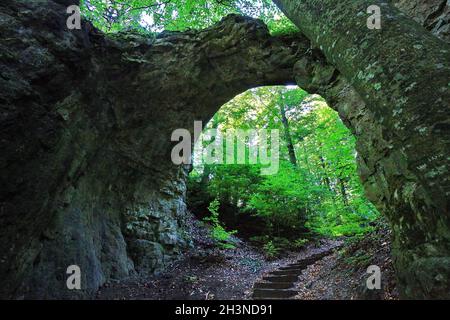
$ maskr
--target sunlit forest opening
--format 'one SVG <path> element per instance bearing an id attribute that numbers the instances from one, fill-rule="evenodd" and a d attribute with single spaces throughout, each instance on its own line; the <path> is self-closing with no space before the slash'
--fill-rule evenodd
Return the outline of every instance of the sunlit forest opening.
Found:
<path id="1" fill-rule="evenodd" d="M 189 177 L 188 204 L 197 216 L 206 220 L 217 219 L 213 233 L 222 245 L 227 245 L 226 229 L 261 245 L 269 251 L 276 251 L 300 247 L 316 236 L 349 236 L 360 235 L 372 229 L 371 224 L 378 216 L 378 212 L 365 197 L 357 172 L 356 163 L 355 138 L 341 120 L 336 112 L 330 108 L 320 96 L 310 94 L 295 86 L 275 86 L 251 89 L 239 95 L 222 107 L 208 124 L 207 128 L 214 128 L 223 133 L 233 133 L 237 130 L 260 129 L 279 130 L 280 140 L 280 161 L 278 173 L 268 175 L 261 174 L 259 164 L 206 164 L 200 156 L 194 156 L 194 168 Z M 214 138 L 205 138 L 203 144 L 212 143 Z"/>

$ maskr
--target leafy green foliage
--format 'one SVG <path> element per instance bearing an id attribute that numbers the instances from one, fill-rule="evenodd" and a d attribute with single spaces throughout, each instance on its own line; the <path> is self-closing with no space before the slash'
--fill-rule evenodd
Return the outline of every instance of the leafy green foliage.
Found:
<path id="1" fill-rule="evenodd" d="M 355 144 L 355 139 L 339 118 L 336 112 L 327 106 L 325 102 L 313 99 L 314 108 L 299 118 L 294 118 L 299 125 L 295 129 L 293 136 L 300 141 L 303 153 L 303 161 L 306 165 L 306 169 L 314 175 L 315 179 L 319 181 L 322 188 L 320 205 L 315 208 L 322 213 L 311 217 L 309 226 L 322 234 L 335 235 L 350 235 L 370 231 L 369 223 L 378 217 L 378 212 L 370 202 L 364 196 L 363 189 L 357 174 Z"/>
<path id="2" fill-rule="evenodd" d="M 216 199 L 209 204 L 208 210 L 211 212 L 211 216 L 204 219 L 206 221 L 212 223 L 211 237 L 215 240 L 219 247 L 225 249 L 231 249 L 235 248 L 235 247 L 230 238 L 234 233 L 238 232 L 234 230 L 230 232 L 226 231 L 219 221 L 219 214 L 218 210 L 221 203 Z"/>
<path id="3" fill-rule="evenodd" d="M 370 264 L 371 263 L 369 263 L 372 257 L 369 254 L 365 253 L 359 252 L 355 255 L 350 257 L 345 258 L 344 260 L 346 264 L 355 269 L 366 267 Z"/>
<path id="4" fill-rule="evenodd" d="M 273 259 L 277 257 L 279 253 L 279 251 L 277 247 L 273 244 L 273 241 L 270 241 L 266 243 L 263 248 L 264 248 L 265 254 L 268 259 Z"/>
<path id="5" fill-rule="evenodd" d="M 300 238 L 294 241 L 294 247 L 298 249 L 303 248 L 308 242 L 309 244 L 309 239 Z"/>
<path id="6" fill-rule="evenodd" d="M 254 243 L 266 244 L 270 241 L 279 250 L 287 250 L 302 246 L 316 234 L 328 236 L 350 236 L 364 234 L 372 229 L 371 224 L 379 215 L 377 211 L 365 197 L 357 172 L 356 163 L 355 139 L 339 118 L 338 114 L 327 106 L 321 97 L 309 95 L 304 91 L 295 87 L 265 87 L 250 90 L 240 95 L 222 107 L 215 117 L 215 127 L 226 133 L 239 129 L 279 129 L 281 134 L 289 130 L 297 161 L 295 166 L 290 160 L 286 141 L 281 142 L 279 172 L 273 175 L 261 176 L 258 165 L 203 165 L 200 159 L 196 159 L 194 171 L 191 175 L 189 185 L 194 190 L 203 192 L 198 197 L 219 199 L 222 204 L 235 209 L 237 215 L 251 215 L 263 220 L 265 224 L 264 232 L 267 237 L 253 237 Z M 283 105 L 290 126 L 283 125 L 279 105 Z M 201 201 L 194 197 L 193 201 Z M 284 135 L 280 134 L 282 140 Z"/>
<path id="7" fill-rule="evenodd" d="M 296 32 L 297 28 L 281 13 L 271 0 L 81 0 L 81 7 L 83 15 L 93 22 L 96 27 L 106 32 L 116 32 L 125 29 L 133 29 L 142 32 L 159 32 L 163 30 L 182 31 L 189 29 L 200 29 L 210 26 L 229 14 L 233 13 L 245 15 L 261 19 L 267 23 L 270 30 L 275 34 Z"/>
<path id="8" fill-rule="evenodd" d="M 259 216 L 264 217 L 268 222 L 272 233 L 279 235 L 282 230 L 290 227 L 298 230 L 304 225 L 306 217 L 306 208 L 310 200 L 318 190 L 315 186 L 309 183 L 308 178 L 300 174 L 286 161 L 281 161 L 279 174 L 267 176 L 257 189 L 251 196 L 247 208 L 255 210 Z"/>

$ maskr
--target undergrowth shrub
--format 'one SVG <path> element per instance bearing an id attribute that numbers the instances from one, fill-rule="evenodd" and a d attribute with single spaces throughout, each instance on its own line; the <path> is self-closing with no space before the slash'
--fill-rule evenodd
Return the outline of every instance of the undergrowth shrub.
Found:
<path id="1" fill-rule="evenodd" d="M 218 210 L 220 205 L 219 201 L 216 199 L 209 204 L 208 209 L 211 214 L 212 215 L 203 219 L 208 222 L 212 223 L 211 236 L 216 243 L 219 248 L 226 249 L 234 249 L 235 246 L 231 237 L 233 235 L 237 232 L 236 230 L 230 231 L 226 231 L 225 229 L 221 224 L 219 220 L 219 214 Z"/>
<path id="2" fill-rule="evenodd" d="M 272 240 L 265 244 L 263 248 L 264 248 L 265 254 L 268 259 L 273 259 L 277 257 L 279 253 L 279 249 L 275 246 Z"/>

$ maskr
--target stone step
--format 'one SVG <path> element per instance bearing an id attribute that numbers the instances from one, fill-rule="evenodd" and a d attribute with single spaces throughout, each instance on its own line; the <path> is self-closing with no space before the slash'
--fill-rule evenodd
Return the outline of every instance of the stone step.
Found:
<path id="1" fill-rule="evenodd" d="M 303 269 L 298 269 L 299 268 L 295 269 L 283 270 L 278 270 L 270 272 L 271 275 L 280 276 L 284 276 L 288 275 L 299 276 L 302 272 Z"/>
<path id="2" fill-rule="evenodd" d="M 289 282 L 293 283 L 297 281 L 298 280 L 298 276 L 292 275 L 281 275 L 279 276 L 269 276 L 263 277 L 263 280 L 273 282 Z"/>
<path id="3" fill-rule="evenodd" d="M 289 265 L 284 267 L 280 267 L 279 270 L 302 270 L 306 268 L 302 265 L 298 264 L 291 264 L 293 265 Z"/>
<path id="4" fill-rule="evenodd" d="M 328 255 L 332 253 L 331 251 L 327 251 L 322 253 L 313 255 L 308 257 L 304 259 L 298 260 L 296 264 L 298 265 L 302 265 L 306 266 L 312 264 Z"/>
<path id="5" fill-rule="evenodd" d="M 292 267 L 303 268 L 307 266 L 307 263 L 297 262 L 296 263 L 292 263 L 285 266 L 288 267 Z"/>
<path id="6" fill-rule="evenodd" d="M 298 277 L 302 272 L 305 269 L 310 265 L 332 253 L 333 249 L 328 251 L 310 256 L 304 259 L 299 260 L 295 263 L 290 264 L 284 267 L 281 267 L 277 270 L 273 271 L 267 276 L 263 277 L 263 280 L 268 282 L 259 282 L 254 284 L 252 297 L 255 299 L 284 299 L 291 298 L 298 294 L 298 292 L 291 289 L 294 287 L 294 283 L 298 281 Z"/>
<path id="7" fill-rule="evenodd" d="M 293 297 L 298 294 L 298 291 L 291 290 L 275 289 L 254 289 L 253 294 L 253 298 L 258 299 L 284 299 L 288 298 Z"/>
<path id="8" fill-rule="evenodd" d="M 254 284 L 254 289 L 288 289 L 292 287 L 293 285 L 293 283 L 289 282 L 259 282 Z"/>

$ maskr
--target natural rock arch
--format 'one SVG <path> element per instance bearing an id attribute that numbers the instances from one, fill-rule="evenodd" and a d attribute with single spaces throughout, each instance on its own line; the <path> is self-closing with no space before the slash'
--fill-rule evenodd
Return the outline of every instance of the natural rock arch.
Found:
<path id="1" fill-rule="evenodd" d="M 415 212 L 413 194 L 420 200 L 420 192 L 404 193 L 400 188 L 416 183 L 408 168 L 408 160 L 397 152 L 384 153 L 389 148 L 383 128 L 346 81 L 302 35 L 271 37 L 261 21 L 232 15 L 207 30 L 165 33 L 153 40 L 131 33 L 108 38 L 85 23 L 81 31 L 67 31 L 65 6 L 72 1 L 56 0 L 43 3 L 31 1 L 5 1 L 0 4 L 1 16 L 0 29 L 6 40 L 1 42 L 2 76 L 0 80 L 2 117 L 0 126 L 2 130 L 1 182 L 4 187 L 1 192 L 0 222 L 2 230 L 0 241 L 0 294 L 3 298 L 20 296 L 44 298 L 90 296 L 106 279 L 124 277 L 134 270 L 153 270 L 159 267 L 190 240 L 176 236 L 178 228 L 183 230 L 185 179 L 185 170 L 170 163 L 170 134 L 174 128 L 190 128 L 195 120 L 207 121 L 224 103 L 239 93 L 256 86 L 296 83 L 310 91 L 321 93 L 340 114 L 359 139 L 361 175 L 370 199 L 390 217 L 397 235 L 397 266 L 406 270 L 401 278 L 406 296 L 427 297 L 448 295 L 448 240 L 440 236 L 438 245 L 433 244 L 428 252 L 414 250 L 416 233 L 422 237 L 438 226 L 448 236 L 448 211 L 444 211 L 441 220 L 421 221 L 409 217 L 406 211 Z M 83 290 L 74 294 L 65 288 L 66 268 L 72 264 L 81 266 Z M 436 264 L 423 266 L 431 273 L 415 278 L 420 266 L 410 267 L 411 255 L 433 260 Z M 399 229 L 398 216 L 388 213 L 400 208 L 404 219 L 419 226 L 408 232 Z M 139 221 L 143 213 L 146 219 L 131 233 L 125 226 Z M 432 288 L 425 288 L 422 282 L 441 274 Z"/>
<path id="2" fill-rule="evenodd" d="M 295 82 L 292 67 L 299 56 L 308 49 L 309 43 L 304 37 L 271 37 L 265 25 L 257 20 L 233 15 L 207 30 L 164 33 L 153 39 L 130 33 L 112 37 L 105 36 L 84 22 L 82 30 L 66 30 L 66 7 L 55 1 L 41 3 L 26 1 L 5 1 L 0 6 L 2 14 L 1 33 L 11 40 L 1 43 L 4 63 L 0 86 L 2 94 L 2 178 L 1 251 L 0 272 L 2 297 L 20 296 L 44 298 L 90 296 L 106 279 L 124 277 L 134 270 L 156 270 L 189 240 L 178 238 L 185 214 L 184 193 L 185 170 L 170 162 L 171 132 L 177 128 L 192 128 L 194 120 L 208 120 L 219 107 L 239 93 L 255 86 Z M 82 273 L 82 291 L 72 292 L 65 288 L 66 268 L 73 264 L 80 265 Z M 127 229 L 127 224 L 139 224 L 131 231 Z"/>

